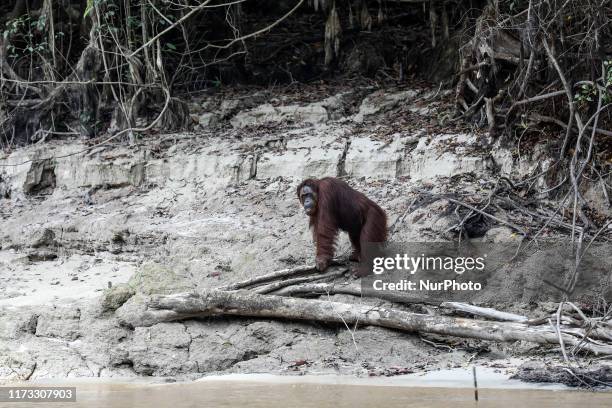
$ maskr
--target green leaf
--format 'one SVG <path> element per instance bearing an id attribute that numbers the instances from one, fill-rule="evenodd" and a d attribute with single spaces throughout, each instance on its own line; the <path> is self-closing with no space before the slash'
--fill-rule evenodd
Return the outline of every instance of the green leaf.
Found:
<path id="1" fill-rule="evenodd" d="M 83 16 L 84 18 L 87 17 L 94 7 L 94 0 L 87 0 L 87 5 Z"/>

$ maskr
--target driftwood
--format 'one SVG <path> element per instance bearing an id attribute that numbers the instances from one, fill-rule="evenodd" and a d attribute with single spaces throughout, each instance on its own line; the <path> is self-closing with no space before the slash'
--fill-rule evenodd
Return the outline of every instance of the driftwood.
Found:
<path id="1" fill-rule="evenodd" d="M 272 293 L 275 295 L 280 296 L 309 295 L 328 295 L 343 294 L 361 297 L 362 295 L 360 286 L 356 284 L 326 283 L 304 283 L 285 287 Z"/>
<path id="2" fill-rule="evenodd" d="M 277 271 L 264 275 L 259 276 L 222 287 L 221 290 L 236 290 L 265 283 L 272 281 L 306 273 L 316 271 L 315 265 L 303 265 L 293 268 L 285 269 Z"/>
<path id="3" fill-rule="evenodd" d="M 356 284 L 351 284 L 332 282 L 330 283 L 302 283 L 286 287 L 270 293 L 274 295 L 283 296 L 303 295 L 310 296 L 330 295 L 341 294 L 378 299 L 390 302 L 405 304 L 425 304 L 438 306 L 440 302 L 428 298 L 387 291 L 376 292 L 375 295 L 369 293 L 363 294 L 360 285 Z"/>
<path id="4" fill-rule="evenodd" d="M 561 340 L 565 346 L 574 346 L 597 354 L 612 355 L 612 345 L 596 342 L 587 337 L 587 330 L 560 325 L 560 334 L 555 327 L 544 326 L 530 326 L 524 323 L 510 322 L 500 322 L 420 314 L 366 305 L 355 305 L 336 302 L 254 294 L 245 292 L 232 292 L 213 290 L 199 293 L 186 293 L 170 295 L 134 296 L 116 311 L 117 316 L 122 323 L 134 327 L 150 326 L 158 323 L 210 316 L 242 316 L 330 322 L 347 325 L 378 326 L 409 332 L 429 333 L 504 342 L 510 342 L 520 340 L 543 344 L 559 344 Z"/>
<path id="5" fill-rule="evenodd" d="M 529 320 L 526 316 L 500 311 L 490 308 L 481 307 L 459 302 L 444 302 L 439 306 L 446 308 L 464 312 L 491 319 L 493 320 L 525 323 Z"/>
<path id="6" fill-rule="evenodd" d="M 264 294 L 270 293 L 283 288 L 298 284 L 326 280 L 331 280 L 339 277 L 345 274 L 349 270 L 345 268 L 338 270 L 333 270 L 327 273 L 323 274 L 318 274 L 310 276 L 293 278 L 279 281 L 271 283 L 270 284 L 253 289 L 253 293 Z"/>
<path id="7" fill-rule="evenodd" d="M 525 316 L 498 310 L 486 307 L 482 307 L 460 302 L 438 302 L 428 299 L 424 299 L 393 292 L 377 292 L 374 297 L 370 293 L 363 294 L 360 286 L 353 284 L 329 283 L 305 283 L 285 287 L 272 294 L 279 296 L 316 296 L 341 294 L 378 299 L 395 303 L 412 304 L 427 304 L 479 316 L 491 320 L 523 323 L 529 326 L 548 325 L 551 320 L 555 320 L 556 315 L 549 315 L 534 319 L 530 319 Z M 589 319 L 574 305 L 568 302 L 581 315 L 581 319 L 576 319 L 566 315 L 559 316 L 560 320 L 565 326 L 564 331 L 580 337 L 584 334 L 583 327 L 588 329 L 587 337 L 608 342 L 612 341 L 612 325 L 606 321 L 600 319 Z"/>
<path id="8" fill-rule="evenodd" d="M 253 288 L 265 284 L 270 284 L 270 289 L 258 293 L 267 293 L 286 286 L 306 282 L 310 282 L 324 279 L 330 276 L 335 276 L 347 272 L 346 264 L 348 263 L 340 259 L 333 259 L 330 264 L 329 272 L 326 274 L 322 274 L 316 269 L 315 265 L 302 265 L 292 268 L 284 269 L 276 271 L 263 275 L 258 276 L 218 288 L 221 290 L 236 290 L 248 288 Z M 312 279 L 301 280 L 303 278 L 287 279 L 301 275 L 311 275 Z M 274 288 L 275 284 L 279 287 Z"/>

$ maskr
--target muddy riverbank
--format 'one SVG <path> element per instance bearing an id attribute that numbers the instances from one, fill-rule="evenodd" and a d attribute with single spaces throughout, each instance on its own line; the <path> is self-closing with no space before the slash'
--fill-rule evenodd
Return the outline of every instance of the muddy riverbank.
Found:
<path id="1" fill-rule="evenodd" d="M 132 146 L 108 142 L 89 151 L 86 140 L 58 141 L 17 150 L 0 158 L 0 377 L 3 381 L 87 377 L 154 377 L 192 379 L 220 373 L 339 374 L 361 377 L 386 376 L 465 366 L 471 362 L 513 369 L 528 359 L 559 362 L 559 348 L 522 343 L 498 344 L 473 340 L 440 338 L 367 327 L 351 332 L 340 326 L 250 319 L 226 318 L 193 319 L 133 329 L 119 324 L 113 311 L 134 294 L 168 293 L 213 288 L 272 271 L 312 262 L 313 250 L 306 219 L 298 207 L 294 188 L 303 177 L 341 176 L 379 203 L 388 212 L 394 240 L 435 240 L 443 236 L 460 220 L 447 200 L 438 200 L 407 212 L 421 190 L 483 196 L 494 187 L 500 175 L 519 179 L 539 172 L 548 165 L 537 146 L 518 155 L 499 146 L 494 149 L 486 136 L 449 124 L 448 93 L 418 87 L 407 89 L 360 89 L 314 96 L 309 100 L 250 92 L 230 98 L 211 97 L 192 102 L 193 133 L 148 136 Z M 482 236 L 493 241 L 513 243 L 517 236 L 508 227 L 489 225 Z M 586 190 L 585 198 L 602 213 L 610 210 L 608 200 L 594 187 Z M 533 311 L 534 305 L 500 297 L 500 305 L 514 310 Z M 378 301 L 334 295 L 331 299 L 376 305 Z M 342 235 L 338 252 L 348 253 L 349 241 Z M 534 307 L 548 312 L 556 306 L 543 304 Z M 426 307 L 405 306 L 425 313 Z M 354 279 L 347 275 L 338 282 Z M 546 188 L 544 179 L 536 183 Z"/>

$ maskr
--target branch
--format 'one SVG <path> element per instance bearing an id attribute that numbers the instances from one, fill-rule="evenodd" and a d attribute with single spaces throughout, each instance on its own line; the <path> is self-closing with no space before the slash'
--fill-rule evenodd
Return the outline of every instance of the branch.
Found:
<path id="1" fill-rule="evenodd" d="M 274 282 L 268 285 L 254 289 L 254 293 L 263 294 L 267 294 L 286 287 L 294 285 L 299 284 L 318 281 L 323 280 L 336 278 L 341 276 L 348 272 L 348 269 L 343 269 L 337 270 L 324 274 L 319 274 L 312 276 L 301 277 Z"/>
<path id="2" fill-rule="evenodd" d="M 444 302 L 439 306 L 468 313 L 500 321 L 507 321 L 524 323 L 528 321 L 528 318 L 524 316 L 506 312 L 500 311 L 490 308 L 481 307 L 459 302 Z"/>
<path id="3" fill-rule="evenodd" d="M 316 269 L 314 265 L 302 265 L 294 268 L 285 269 L 269 273 L 269 274 L 258 276 L 219 288 L 222 290 L 236 290 L 249 287 L 279 279 L 285 278 L 310 272 L 314 272 Z"/>
<path id="4" fill-rule="evenodd" d="M 566 130 L 566 133 L 559 157 L 563 157 L 568 143 L 571 132 L 573 120 L 575 116 L 579 132 L 582 132 L 582 122 L 579 115 L 576 112 L 572 90 L 567 81 L 563 72 L 546 39 L 543 39 L 542 42 L 547 54 L 548 58 L 555 68 L 564 87 L 568 99 L 568 103 L 570 110 L 569 118 Z"/>
<path id="5" fill-rule="evenodd" d="M 145 43 L 127 56 L 129 58 L 134 57 L 138 53 L 149 46 L 156 41 L 162 36 L 176 27 L 196 13 L 204 8 L 212 0 L 207 0 L 202 3 L 191 10 L 174 23 L 150 39 Z"/>

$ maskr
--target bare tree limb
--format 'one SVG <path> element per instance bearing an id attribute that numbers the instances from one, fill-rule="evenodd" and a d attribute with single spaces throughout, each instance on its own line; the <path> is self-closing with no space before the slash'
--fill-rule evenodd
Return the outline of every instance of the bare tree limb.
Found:
<path id="1" fill-rule="evenodd" d="M 315 271 L 316 269 L 314 265 L 302 265 L 297 267 L 280 270 L 245 280 L 219 288 L 222 290 L 236 290 L 257 285 L 275 280 L 289 277 Z"/>

